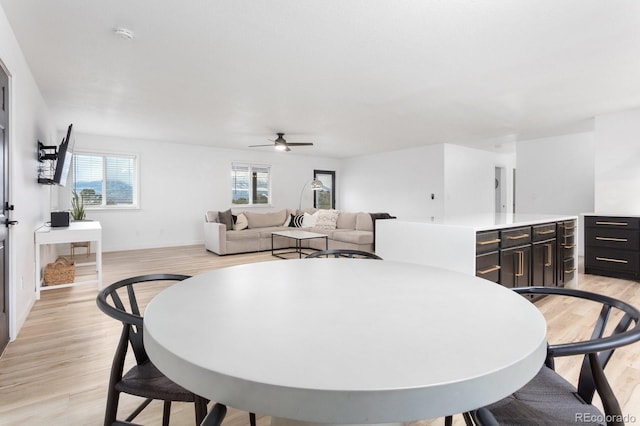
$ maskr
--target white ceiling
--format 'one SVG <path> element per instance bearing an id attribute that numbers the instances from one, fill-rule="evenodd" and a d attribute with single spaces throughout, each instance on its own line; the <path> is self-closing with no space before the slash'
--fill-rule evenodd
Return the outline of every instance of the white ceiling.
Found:
<path id="1" fill-rule="evenodd" d="M 247 149 L 247 145 L 266 143 L 278 132 L 285 132 L 288 142 L 314 142 L 316 146 L 295 148 L 293 153 L 343 157 L 443 142 L 493 147 L 518 140 L 592 130 L 594 115 L 640 107 L 640 1 L 632 0 L 268 0 L 183 1 L 155 0 L 0 0 L 59 130 L 72 123 L 79 132 Z M 113 34 L 116 27 L 125 27 L 135 32 L 135 39 L 127 41 Z"/>

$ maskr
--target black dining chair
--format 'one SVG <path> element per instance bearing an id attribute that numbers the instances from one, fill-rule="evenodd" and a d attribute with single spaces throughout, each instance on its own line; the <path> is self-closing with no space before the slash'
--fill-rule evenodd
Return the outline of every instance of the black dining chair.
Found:
<path id="1" fill-rule="evenodd" d="M 306 256 L 307 259 L 324 257 L 347 258 L 372 259 L 382 260 L 382 258 L 373 253 L 368 252 L 360 250 L 350 249 L 331 249 L 327 250 L 323 250 L 314 252 Z"/>
<path id="2" fill-rule="evenodd" d="M 193 402 L 195 406 L 195 424 L 200 424 L 206 417 L 208 400 L 185 389 L 172 381 L 157 369 L 149 359 L 143 344 L 143 321 L 134 287 L 138 287 L 141 283 L 167 281 L 180 281 L 190 277 L 186 275 L 166 274 L 153 274 L 129 278 L 116 282 L 101 290 L 96 299 L 99 309 L 109 316 L 122 322 L 122 331 L 112 364 L 109 383 L 104 423 L 105 426 L 118 425 L 128 425 L 154 400 L 164 400 L 163 425 L 168 425 L 172 401 Z M 121 392 L 144 398 L 143 402 L 123 421 L 116 419 Z M 135 358 L 135 365 L 124 374 L 125 359 L 130 346 Z"/>
<path id="3" fill-rule="evenodd" d="M 546 296 L 563 296 L 597 303 L 601 305 L 600 311 L 589 340 L 548 345 L 547 358 L 539 373 L 525 386 L 510 396 L 465 416 L 467 423 L 485 426 L 506 425 L 554 425 L 577 424 L 583 425 L 594 424 L 623 425 L 624 417 L 617 399 L 604 373 L 605 368 L 615 350 L 620 347 L 631 344 L 640 340 L 640 311 L 626 302 L 607 296 L 575 289 L 547 287 L 522 287 L 513 290 L 523 295 Z M 576 388 L 554 370 L 554 361 L 556 357 L 583 355 L 578 383 Z M 595 392 L 599 395 L 604 410 L 604 414 L 592 403 Z"/>

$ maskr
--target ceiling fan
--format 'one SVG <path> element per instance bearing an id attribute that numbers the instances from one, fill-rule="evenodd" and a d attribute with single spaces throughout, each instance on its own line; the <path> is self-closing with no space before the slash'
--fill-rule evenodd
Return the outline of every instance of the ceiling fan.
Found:
<path id="1" fill-rule="evenodd" d="M 251 147 L 274 146 L 276 150 L 283 151 L 291 151 L 290 147 L 295 146 L 311 146 L 314 144 L 310 142 L 304 143 L 291 143 L 287 142 L 284 138 L 284 133 L 277 133 L 277 138 L 273 142 L 273 144 L 257 145 L 251 145 L 248 147 Z"/>

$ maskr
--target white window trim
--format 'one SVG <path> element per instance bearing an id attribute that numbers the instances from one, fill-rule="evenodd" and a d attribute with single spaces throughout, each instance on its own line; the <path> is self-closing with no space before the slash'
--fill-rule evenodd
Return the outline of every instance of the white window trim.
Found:
<path id="1" fill-rule="evenodd" d="M 102 205 L 98 206 L 92 205 L 85 205 L 85 209 L 88 211 L 108 211 L 131 210 L 140 210 L 140 196 L 141 190 L 140 185 L 141 179 L 140 175 L 141 165 L 140 167 L 141 159 L 140 154 L 133 152 L 110 151 L 98 150 L 88 150 L 76 150 L 73 152 L 73 156 L 80 155 L 95 156 L 110 157 L 128 157 L 134 159 L 135 183 L 133 190 L 133 205 Z M 71 190 L 73 190 L 73 185 L 69 185 Z"/>
<path id="2" fill-rule="evenodd" d="M 252 202 L 247 204 L 237 204 L 233 202 L 233 193 L 232 180 L 231 175 L 229 180 L 230 194 L 230 203 L 232 208 L 245 208 L 249 209 L 256 208 L 273 207 L 273 191 L 272 187 L 273 173 L 273 169 L 272 165 L 268 164 L 247 162 L 245 161 L 232 161 L 230 171 L 233 171 L 233 167 L 237 165 L 242 166 L 248 166 L 250 174 L 254 167 L 259 168 L 268 168 L 269 172 L 269 185 L 268 189 L 269 193 L 269 202 L 267 203 L 256 204 Z M 252 193 L 251 188 L 249 188 L 250 201 L 254 201 L 251 199 Z"/>

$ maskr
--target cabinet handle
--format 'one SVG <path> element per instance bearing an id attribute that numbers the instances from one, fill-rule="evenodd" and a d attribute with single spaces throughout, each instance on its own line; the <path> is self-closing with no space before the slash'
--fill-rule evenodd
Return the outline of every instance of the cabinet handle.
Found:
<path id="1" fill-rule="evenodd" d="M 485 241 L 477 242 L 477 245 L 485 245 L 499 243 L 501 241 L 498 237 L 498 239 L 496 239 Z"/>
<path id="2" fill-rule="evenodd" d="M 628 223 L 626 222 L 621 222 L 603 221 L 595 221 L 596 225 L 602 225 L 621 226 L 628 226 Z"/>
<path id="3" fill-rule="evenodd" d="M 519 239 L 528 238 L 529 236 L 529 234 L 527 232 L 526 234 L 522 234 L 517 236 L 507 236 L 506 238 L 510 240 L 515 240 Z"/>
<path id="4" fill-rule="evenodd" d="M 616 263 L 628 264 L 628 261 L 626 260 L 617 259 L 601 257 L 596 257 L 595 259 L 599 261 L 602 261 Z"/>
<path id="5" fill-rule="evenodd" d="M 576 247 L 576 244 L 568 244 L 564 243 L 562 244 L 565 249 L 572 249 Z"/>
<path id="6" fill-rule="evenodd" d="M 597 240 L 604 241 L 623 242 L 628 242 L 628 239 L 624 238 L 605 237 L 601 237 L 597 236 L 594 238 Z"/>
<path id="7" fill-rule="evenodd" d="M 552 248 L 552 244 L 545 244 L 546 248 L 547 246 L 547 250 L 548 262 L 547 260 L 544 264 L 545 267 L 554 265 L 553 264 Z"/>
<path id="8" fill-rule="evenodd" d="M 564 270 L 565 275 L 566 274 L 572 273 L 576 271 L 576 268 L 570 268 L 572 269 Z"/>
<path id="9" fill-rule="evenodd" d="M 537 235 L 545 235 L 554 234 L 555 232 L 555 230 L 547 230 L 545 231 L 536 231 Z"/>
<path id="10" fill-rule="evenodd" d="M 518 256 L 518 270 L 515 275 L 516 277 L 520 277 L 524 276 L 524 251 L 515 251 L 515 252 Z"/>
<path id="11" fill-rule="evenodd" d="M 574 225 L 570 225 L 568 226 L 564 226 L 564 229 L 567 230 L 573 230 L 577 227 Z"/>
<path id="12" fill-rule="evenodd" d="M 500 270 L 502 268 L 498 265 L 495 265 L 485 270 L 481 270 L 477 271 L 477 274 L 483 275 L 486 274 Z"/>

